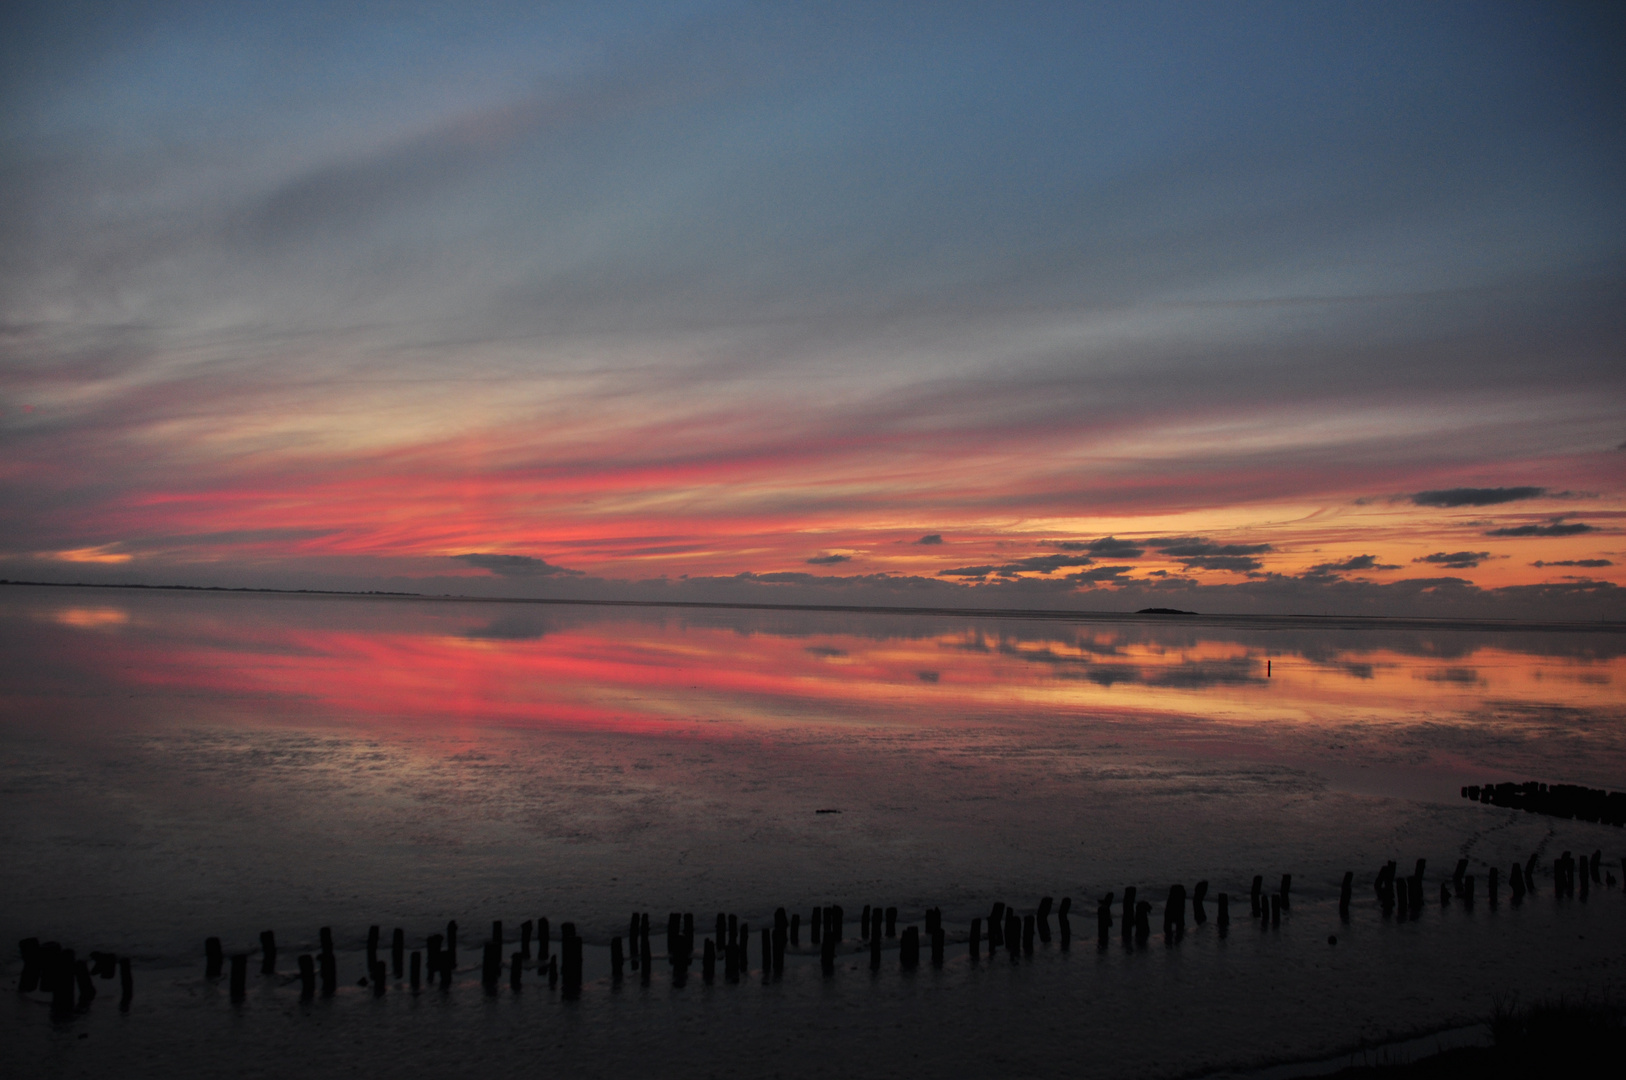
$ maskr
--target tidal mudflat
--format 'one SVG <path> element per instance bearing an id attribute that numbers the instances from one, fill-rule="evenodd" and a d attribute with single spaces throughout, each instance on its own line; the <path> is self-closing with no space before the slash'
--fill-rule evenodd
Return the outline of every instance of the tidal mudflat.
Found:
<path id="1" fill-rule="evenodd" d="M 8 586 L 0 591 L 0 914 L 9 983 L 22 973 L 13 943 L 28 936 L 131 958 L 136 992 L 124 1013 L 112 979 L 88 1008 L 53 1023 L 45 996 L 16 994 L 5 1009 L 8 1057 L 43 1075 L 275 1073 L 301 1067 L 468 1069 L 548 1064 L 587 1076 L 658 1067 L 676 1075 L 912 1075 L 929 1068 L 1032 1075 L 1179 1076 L 1329 1057 L 1368 1043 L 1482 1021 L 1498 996 L 1608 995 L 1626 989 L 1621 829 L 1466 801 L 1462 786 L 1506 779 L 1626 787 L 1626 635 L 1616 630 L 1279 619 L 988 616 L 622 607 Z M 582 995 L 568 1002 L 533 964 L 489 995 L 481 988 L 481 940 L 503 919 L 505 965 L 526 919 L 571 922 L 584 941 Z M 452 919 L 464 929 L 460 962 L 449 989 L 359 986 L 370 925 L 420 951 Z M 664 954 L 667 913 L 691 912 L 703 938 L 722 911 L 754 928 L 745 974 L 705 984 L 698 960 L 678 988 Z M 999 901 L 1030 915 L 1043 897 L 1071 898 L 1072 941 L 972 959 L 969 926 Z M 897 906 L 901 927 L 943 910 L 945 962 L 903 970 L 894 938 L 874 971 L 857 919 L 863 905 Z M 1157 908 L 1149 941 L 1096 940 L 1096 902 L 1131 885 Z M 1373 877 L 1391 859 L 1406 873 L 1425 858 L 1426 904 L 1404 920 L 1382 912 Z M 655 968 L 612 979 L 609 949 L 634 911 L 651 914 Z M 1208 882 L 1208 921 L 1166 943 L 1158 922 L 1170 885 Z M 335 995 L 302 1002 L 295 958 L 316 951 L 319 927 L 332 927 L 339 982 Z M 244 1002 L 204 972 L 206 936 L 253 956 Z M 764 974 L 758 935 L 782 906 L 804 924 L 781 972 Z M 805 924 L 830 903 L 846 910 L 845 941 L 829 976 Z M 1584 899 L 1556 896 L 1553 862 L 1600 852 L 1600 879 Z M 1255 874 L 1271 889 L 1292 874 L 1291 908 L 1275 926 L 1248 913 Z M 1439 896 L 1461 858 L 1479 884 L 1474 903 Z M 1513 904 L 1505 875 L 1535 855 L 1534 894 Z M 279 944 L 278 973 L 261 976 L 258 943 L 269 928 Z M 1348 921 L 1337 905 L 1344 872 L 1355 873 Z M 1230 930 L 1220 935 L 1213 898 L 1229 894 Z M 1503 876 L 1497 905 L 1486 891 L 1491 867 Z"/>

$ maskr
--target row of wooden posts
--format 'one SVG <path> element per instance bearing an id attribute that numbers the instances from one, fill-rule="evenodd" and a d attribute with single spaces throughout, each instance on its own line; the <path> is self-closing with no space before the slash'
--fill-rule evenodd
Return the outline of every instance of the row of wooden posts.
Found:
<path id="1" fill-rule="evenodd" d="M 506 967 L 511 990 L 520 991 L 529 967 L 569 999 L 581 994 L 583 942 L 572 922 L 560 923 L 557 955 L 548 918 L 520 923 L 517 950 L 504 957 L 504 923 L 495 920 L 482 951 L 482 983 L 489 993 L 497 993 Z M 130 958 L 94 951 L 85 961 L 57 943 L 28 938 L 19 943 L 24 966 L 18 990 L 50 993 L 54 1015 L 65 1016 L 86 1007 L 97 994 L 94 978 L 121 978 L 121 1008 L 129 1009 L 133 988 Z M 458 923 L 451 920 L 443 933 L 428 935 L 424 950 L 407 951 L 404 930 L 393 929 L 386 964 L 380 926 L 369 928 L 363 984 L 382 997 L 392 977 L 407 980 L 415 993 L 427 982 L 449 988 L 458 965 Z M 967 936 L 971 959 L 994 958 L 1002 948 L 1015 958 L 1053 940 L 1052 913 L 1062 950 L 1071 948 L 1071 898 L 1063 897 L 1058 907 L 1048 895 L 1027 915 L 997 901 L 986 918 L 972 918 Z M 898 926 L 898 908 L 865 904 L 859 922 L 860 940 L 867 942 L 871 971 L 881 968 L 884 940 L 899 939 L 899 964 L 905 971 L 920 966 L 923 936 L 934 967 L 944 964 L 946 938 L 941 908 L 927 909 L 922 928 Z M 750 972 L 751 927 L 736 916 L 720 914 L 700 949 L 701 979 L 711 985 L 719 975 L 733 983 Z M 1383 917 L 1414 918 L 1423 910 L 1425 859 L 1417 859 L 1412 875 L 1398 878 L 1396 862 L 1387 862 L 1374 876 L 1374 889 Z M 611 979 L 619 984 L 628 965 L 647 986 L 654 970 L 649 913 L 632 914 L 625 939 L 616 935 L 610 942 Z M 1554 896 L 1587 900 L 1591 885 L 1615 886 L 1614 874 L 1601 875 L 1601 850 L 1578 860 L 1567 850 L 1553 861 Z M 301 954 L 296 960 L 302 1000 L 336 993 L 338 964 L 331 927 L 322 927 L 317 955 Z M 760 964 L 764 979 L 782 973 L 787 948 L 801 949 L 802 918 L 780 907 L 760 933 Z M 1177 943 L 1186 933 L 1188 911 L 1195 926 L 1207 924 L 1208 881 L 1198 881 L 1189 895 L 1183 884 L 1170 886 L 1161 915 L 1165 942 Z M 845 909 L 835 904 L 813 907 L 807 926 L 810 945 L 818 946 L 824 975 L 833 975 L 845 929 Z M 666 928 L 665 955 L 675 986 L 685 985 L 696 955 L 694 914 L 670 913 Z M 1291 905 L 1292 874 L 1283 874 L 1275 891 L 1266 893 L 1262 874 L 1252 878 L 1249 915 L 1263 928 L 1278 926 Z M 1150 936 L 1153 905 L 1130 886 L 1123 890 L 1118 924 L 1124 945 L 1144 945 Z M 1440 882 L 1440 903 L 1473 906 L 1477 885 L 1465 858 L 1458 861 L 1450 881 Z M 1513 904 L 1536 892 L 1536 854 L 1524 864 L 1513 863 L 1507 876 Z M 1109 891 L 1097 904 L 1097 948 L 1108 949 L 1119 898 Z M 231 1000 L 246 1000 L 249 953 L 229 956 Z M 222 978 L 228 959 L 218 936 L 205 940 L 205 976 L 213 981 Z M 278 949 L 273 931 L 260 933 L 260 971 L 265 976 L 277 973 Z M 1231 920 L 1229 893 L 1215 895 L 1217 932 L 1226 936 Z M 1339 913 L 1348 922 L 1355 874 L 1346 871 L 1340 884 Z M 1487 900 L 1494 907 L 1500 901 L 1499 869 L 1492 866 L 1487 876 Z"/>

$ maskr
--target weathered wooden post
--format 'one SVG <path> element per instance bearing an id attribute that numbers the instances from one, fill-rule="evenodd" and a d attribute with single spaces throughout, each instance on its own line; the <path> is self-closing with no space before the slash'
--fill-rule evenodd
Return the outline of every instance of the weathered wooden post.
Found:
<path id="1" fill-rule="evenodd" d="M 1252 882 L 1251 897 L 1252 917 L 1259 918 L 1265 913 L 1262 902 L 1262 889 L 1263 875 L 1255 875 Z"/>
<path id="2" fill-rule="evenodd" d="M 1097 919 L 1098 929 L 1098 951 L 1105 951 L 1108 947 L 1110 930 L 1112 926 L 1112 916 L 1111 911 L 1113 900 L 1113 893 L 1108 893 L 1105 898 L 1098 903 Z"/>
<path id="3" fill-rule="evenodd" d="M 994 954 L 1004 943 L 1004 920 L 1005 906 L 1003 902 L 995 902 L 991 910 L 988 922 L 988 935 L 990 960 Z"/>
<path id="4" fill-rule="evenodd" d="M 301 983 L 301 999 L 307 1001 L 311 1000 L 315 994 L 316 977 L 314 959 L 308 954 L 303 954 L 298 957 L 297 962 Z"/>
<path id="5" fill-rule="evenodd" d="M 1135 940 L 1138 945 L 1144 946 L 1149 937 L 1150 931 L 1150 915 L 1153 905 L 1147 901 L 1136 901 L 1134 915 L 1134 930 Z"/>
<path id="6" fill-rule="evenodd" d="M 562 992 L 565 999 L 574 999 L 580 996 L 583 978 L 583 940 L 575 934 L 573 924 L 562 924 L 561 945 L 563 986 Z M 570 928 L 569 938 L 564 936 L 564 927 Z"/>
<path id="7" fill-rule="evenodd" d="M 128 1011 L 133 997 L 133 980 L 131 959 L 127 956 L 121 956 L 119 960 L 119 974 L 121 986 L 120 1011 Z"/>
<path id="8" fill-rule="evenodd" d="M 900 946 L 900 965 L 905 970 L 913 970 L 918 966 L 919 958 L 919 941 L 918 928 L 911 926 L 904 930 Z"/>
<path id="9" fill-rule="evenodd" d="M 882 955 L 882 934 L 876 926 L 877 932 L 873 933 L 869 939 L 870 953 L 870 968 L 873 973 L 880 970 Z"/>
<path id="10" fill-rule="evenodd" d="M 374 961 L 370 975 L 370 984 L 375 997 L 382 997 L 385 993 L 387 986 L 387 966 L 383 960 Z"/>
<path id="11" fill-rule="evenodd" d="M 1200 880 L 1193 889 L 1191 902 L 1194 925 L 1201 926 L 1207 922 L 1207 916 L 1204 904 L 1209 883 L 1205 880 Z"/>
<path id="12" fill-rule="evenodd" d="M 520 925 L 521 953 L 524 959 L 529 961 L 531 957 L 531 944 L 534 928 L 533 920 L 526 919 Z"/>
<path id="13" fill-rule="evenodd" d="M 640 951 L 638 946 L 639 934 L 639 915 L 635 911 L 630 918 L 628 937 L 629 950 L 631 954 L 631 966 L 634 970 L 638 970 L 640 966 Z"/>
<path id="14" fill-rule="evenodd" d="M 247 962 L 248 958 L 246 954 L 238 953 L 231 956 L 230 993 L 232 1003 L 242 1003 L 246 997 L 246 984 Z"/>
<path id="15" fill-rule="evenodd" d="M 1053 898 L 1046 896 L 1041 898 L 1035 917 L 1039 941 L 1048 944 L 1051 940 L 1051 931 L 1049 921 L 1049 916 L 1053 906 Z"/>
<path id="16" fill-rule="evenodd" d="M 391 946 L 391 963 L 393 976 L 398 979 L 404 975 L 405 953 L 405 936 L 403 928 L 395 928 L 392 933 Z"/>
<path id="17" fill-rule="evenodd" d="M 944 931 L 940 924 L 932 928 L 930 937 L 931 953 L 931 962 L 935 968 L 941 968 L 944 963 L 945 939 Z"/>
<path id="18" fill-rule="evenodd" d="M 1121 917 L 1123 941 L 1127 944 L 1131 941 L 1135 932 L 1135 924 L 1138 908 L 1136 898 L 1136 886 L 1125 887 L 1122 900 L 1122 910 Z"/>
<path id="19" fill-rule="evenodd" d="M 1071 930 L 1069 917 L 1071 906 L 1071 897 L 1063 897 L 1058 910 L 1058 927 L 1060 939 L 1060 948 L 1065 951 L 1070 950 Z"/>
<path id="20" fill-rule="evenodd" d="M 206 939 L 206 979 L 216 979 L 221 976 L 224 960 L 224 956 L 220 938 L 211 936 Z"/>

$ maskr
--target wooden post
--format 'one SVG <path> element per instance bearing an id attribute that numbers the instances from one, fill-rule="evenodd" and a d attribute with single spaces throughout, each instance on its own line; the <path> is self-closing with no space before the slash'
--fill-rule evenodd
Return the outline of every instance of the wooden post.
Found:
<path id="1" fill-rule="evenodd" d="M 297 963 L 301 982 L 301 999 L 308 1001 L 314 997 L 316 977 L 314 959 L 308 954 L 303 954 L 298 957 Z"/>
<path id="2" fill-rule="evenodd" d="M 398 979 L 404 975 L 405 951 L 405 938 L 404 929 L 396 928 L 392 931 L 391 948 L 392 975 Z"/>
<path id="3" fill-rule="evenodd" d="M 895 938 L 897 935 L 897 922 L 898 912 L 896 906 L 888 906 L 885 912 L 885 933 L 888 938 Z"/>
<path id="4" fill-rule="evenodd" d="M 121 986 L 120 1011 L 128 1011 L 133 997 L 133 980 L 131 959 L 127 956 L 119 957 L 119 973 Z"/>
<path id="5" fill-rule="evenodd" d="M 982 918 L 973 918 L 970 927 L 969 950 L 972 961 L 980 960 L 982 929 Z"/>
<path id="6" fill-rule="evenodd" d="M 1192 895 L 1192 912 L 1195 925 L 1202 926 L 1207 922 L 1207 916 L 1204 904 L 1208 887 L 1208 883 L 1205 879 L 1196 883 Z"/>
<path id="7" fill-rule="evenodd" d="M 941 968 L 944 963 L 945 937 L 942 925 L 935 925 L 930 935 L 931 957 L 932 965 L 936 968 Z"/>
<path id="8" fill-rule="evenodd" d="M 224 956 L 220 938 L 216 937 L 208 937 L 205 942 L 206 952 L 206 978 L 215 979 L 221 977 Z"/>
<path id="9" fill-rule="evenodd" d="M 1046 896 L 1041 898 L 1035 918 L 1039 941 L 1048 944 L 1051 940 L 1051 933 L 1049 921 L 1049 916 L 1053 906 L 1053 897 Z"/>
<path id="10" fill-rule="evenodd" d="M 422 955 L 420 951 L 414 950 L 410 956 L 410 986 L 413 993 L 418 993 L 421 987 Z"/>
<path id="11" fill-rule="evenodd" d="M 996 952 L 1004 943 L 1004 918 L 1005 906 L 1003 902 L 995 902 L 991 910 L 988 922 L 988 939 L 990 960 Z"/>
<path id="12" fill-rule="evenodd" d="M 260 938 L 262 958 L 261 973 L 267 975 L 276 973 L 277 950 L 273 931 L 265 930 L 260 933 Z"/>
<path id="13" fill-rule="evenodd" d="M 385 993 L 387 986 L 387 966 L 382 960 L 374 961 L 370 974 L 372 991 L 375 997 L 382 997 Z"/>
<path id="14" fill-rule="evenodd" d="M 583 979 L 583 940 L 573 933 L 567 939 L 561 934 L 561 951 L 563 962 L 563 996 L 568 999 L 574 999 L 580 996 Z"/>
<path id="15" fill-rule="evenodd" d="M 1265 913 L 1262 898 L 1262 885 L 1263 879 L 1262 875 L 1255 875 L 1252 882 L 1251 893 L 1251 913 L 1253 918 L 1259 918 Z"/>
<path id="16" fill-rule="evenodd" d="M 882 951 L 882 935 L 879 931 L 879 926 L 876 926 L 877 931 L 871 935 L 869 940 L 870 948 L 870 968 L 872 972 L 878 971 L 881 965 Z"/>
<path id="17" fill-rule="evenodd" d="M 247 955 L 239 953 L 231 957 L 230 994 L 232 1003 L 242 1003 L 246 997 L 246 991 Z"/>

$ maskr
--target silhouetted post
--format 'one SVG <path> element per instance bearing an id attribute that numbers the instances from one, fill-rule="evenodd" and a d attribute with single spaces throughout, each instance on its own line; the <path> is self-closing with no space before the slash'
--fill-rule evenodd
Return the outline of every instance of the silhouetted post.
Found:
<path id="1" fill-rule="evenodd" d="M 835 941 L 832 935 L 824 934 L 821 946 L 821 965 L 823 974 L 827 977 L 834 975 L 835 953 Z M 817 927 L 817 922 L 813 925 Z"/>
<path id="2" fill-rule="evenodd" d="M 712 938 L 708 938 L 704 941 L 703 952 L 703 980 L 708 985 L 714 983 L 716 972 L 716 945 Z"/>
<path id="3" fill-rule="evenodd" d="M 798 912 L 790 916 L 789 930 L 790 938 L 790 944 L 794 947 L 800 947 L 800 916 Z"/>
<path id="4" fill-rule="evenodd" d="M 322 997 L 332 997 L 336 992 L 337 979 L 336 958 L 334 952 L 328 951 L 319 954 L 320 967 L 322 986 Z"/>
<path id="5" fill-rule="evenodd" d="M 978 917 L 972 920 L 970 925 L 969 948 L 969 954 L 973 962 L 980 960 L 982 932 L 982 919 Z"/>
<path id="6" fill-rule="evenodd" d="M 531 957 L 531 942 L 534 929 L 533 920 L 524 920 L 520 925 L 521 953 L 524 959 L 528 961 Z"/>
<path id="7" fill-rule="evenodd" d="M 1204 904 L 1209 883 L 1205 880 L 1197 882 L 1192 895 L 1192 912 L 1195 925 L 1202 926 L 1207 922 L 1207 916 Z"/>
<path id="8" fill-rule="evenodd" d="M 870 970 L 874 972 L 880 970 L 882 955 L 882 934 L 877 920 L 876 932 L 871 935 L 869 943 L 870 947 Z"/>
<path id="9" fill-rule="evenodd" d="M 1347 923 L 1349 919 L 1349 910 L 1352 897 L 1353 871 L 1346 871 L 1343 876 L 1340 890 L 1339 911 L 1341 919 Z"/>
<path id="10" fill-rule="evenodd" d="M 1013 960 L 1018 956 L 1021 948 L 1022 922 L 1019 916 L 1015 913 L 1013 908 L 1007 907 L 1005 915 L 1005 923 L 1003 935 L 1008 953 Z"/>
<path id="11" fill-rule="evenodd" d="M 301 954 L 297 960 L 298 967 L 301 984 L 301 999 L 307 1001 L 312 999 L 315 994 L 316 973 L 314 959 L 308 954 Z"/>
<path id="12" fill-rule="evenodd" d="M 120 1007 L 121 1011 L 128 1011 L 133 997 L 133 984 L 132 965 L 129 956 L 119 957 L 119 972 L 121 987 Z"/>
<path id="13" fill-rule="evenodd" d="M 1524 883 L 1527 892 L 1533 896 L 1537 892 L 1533 875 L 1540 855 L 1533 853 L 1525 865 L 1524 870 Z"/>
<path id="14" fill-rule="evenodd" d="M 930 937 L 931 953 L 931 961 L 934 967 L 941 968 L 944 962 L 945 940 L 945 934 L 940 924 L 932 929 Z"/>
<path id="15" fill-rule="evenodd" d="M 618 985 L 623 980 L 625 961 L 622 936 L 613 936 L 611 943 L 611 955 L 612 981 Z"/>
<path id="16" fill-rule="evenodd" d="M 918 966 L 919 958 L 919 935 L 917 927 L 911 926 L 905 928 L 900 945 L 900 962 L 903 969 L 912 970 Z"/>
<path id="17" fill-rule="evenodd" d="M 372 990 L 375 997 L 383 997 L 387 987 L 387 967 L 384 961 L 379 960 L 374 962 L 370 973 Z"/>
<path id="18" fill-rule="evenodd" d="M 681 914 L 675 913 L 669 913 L 666 934 L 666 952 L 669 963 L 672 967 L 677 967 L 679 948 L 679 940 L 681 936 Z"/>
<path id="19" fill-rule="evenodd" d="M 224 957 L 221 941 L 218 937 L 208 937 L 205 944 L 206 950 L 206 979 L 216 979 L 221 976 Z"/>
<path id="20" fill-rule="evenodd" d="M 785 908 L 780 907 L 775 910 L 774 922 L 773 957 L 772 967 L 776 976 L 782 974 L 784 966 L 784 958 L 789 939 L 790 921 Z"/>
<path id="21" fill-rule="evenodd" d="M 1218 932 L 1221 937 L 1226 936 L 1230 925 L 1229 904 L 1229 895 L 1225 892 L 1220 892 L 1217 897 L 1217 914 L 1216 923 Z"/>
<path id="22" fill-rule="evenodd" d="M 246 997 L 246 991 L 247 955 L 239 953 L 231 956 L 230 994 L 232 1003 L 242 1003 Z"/>
<path id="23" fill-rule="evenodd" d="M 380 938 L 380 927 L 376 925 L 371 925 L 368 931 L 366 950 L 366 970 L 370 978 L 378 957 Z"/>
<path id="24" fill-rule="evenodd" d="M 428 963 L 428 972 L 432 981 L 443 965 L 443 935 L 435 934 L 429 936 L 427 941 Z"/>
<path id="25" fill-rule="evenodd" d="M 1282 909 L 1290 909 L 1290 900 L 1291 874 L 1283 874 L 1281 880 L 1279 892 Z"/>
<path id="26" fill-rule="evenodd" d="M 1143 946 L 1149 938 L 1150 930 L 1150 915 L 1152 908 L 1152 903 L 1145 901 L 1137 901 L 1135 905 L 1134 931 L 1136 943 Z"/>
<path id="27" fill-rule="evenodd" d="M 51 1011 L 53 1019 L 60 1020 L 70 1018 L 75 1009 L 75 982 L 74 973 L 75 961 L 73 949 L 59 949 L 48 957 L 48 965 L 41 983 L 48 981 L 52 999 Z"/>
<path id="28" fill-rule="evenodd" d="M 1515 861 L 1511 866 L 1509 874 L 1509 880 L 1512 902 L 1516 904 L 1521 902 L 1526 890 L 1520 865 Z"/>
<path id="29" fill-rule="evenodd" d="M 866 904 L 862 909 L 861 918 L 861 940 L 866 941 L 870 940 L 871 930 L 871 905 Z"/>
<path id="30" fill-rule="evenodd" d="M 260 939 L 262 955 L 261 973 L 267 975 L 276 973 L 277 950 L 273 931 L 267 930 L 260 933 Z"/>
<path id="31" fill-rule="evenodd" d="M 331 927 L 323 927 L 319 928 L 319 953 L 332 954 L 334 950 L 333 936 Z"/>
<path id="32" fill-rule="evenodd" d="M 1263 914 L 1262 895 L 1262 875 L 1255 875 L 1252 882 L 1251 895 L 1251 909 L 1253 918 L 1259 918 Z"/>
<path id="33" fill-rule="evenodd" d="M 810 940 L 812 944 L 817 945 L 821 944 L 821 938 L 824 920 L 823 907 L 815 906 L 812 910 L 810 920 Z"/>
<path id="34" fill-rule="evenodd" d="M 1058 925 L 1061 949 L 1065 951 L 1070 950 L 1071 931 L 1069 914 L 1071 907 L 1071 897 L 1063 897 L 1058 910 Z"/>
<path id="35" fill-rule="evenodd" d="M 82 1009 L 87 1008 L 97 993 L 87 962 L 83 960 L 77 960 L 73 966 L 72 973 L 78 992 L 78 1007 Z M 243 955 L 243 961 L 246 975 L 247 956 Z"/>
<path id="36" fill-rule="evenodd" d="M 1271 895 L 1269 904 L 1270 912 L 1270 922 L 1272 926 L 1279 926 L 1282 906 L 1280 895 Z"/>
<path id="37" fill-rule="evenodd" d="M 1113 897 L 1110 893 L 1098 905 L 1097 917 L 1098 929 L 1098 951 L 1104 951 L 1108 948 L 1109 934 L 1112 924 L 1111 908 Z"/>
<path id="38" fill-rule="evenodd" d="M 988 921 L 989 956 L 991 960 L 995 952 L 1004 944 L 1004 935 L 1003 931 L 1005 906 L 1002 902 L 994 902 Z"/>
<path id="39" fill-rule="evenodd" d="M 512 992 L 520 992 L 522 988 L 522 977 L 524 958 L 520 952 L 516 951 L 511 954 L 510 965 L 510 986 Z"/>
<path id="40" fill-rule="evenodd" d="M 1047 944 L 1051 941 L 1051 933 L 1049 921 L 1049 916 L 1053 906 L 1053 897 L 1042 897 L 1035 916 L 1038 936 L 1040 941 Z"/>
<path id="41" fill-rule="evenodd" d="M 1171 886 L 1167 897 L 1163 919 L 1163 926 L 1165 937 L 1171 939 L 1183 935 L 1185 927 L 1185 913 L 1186 895 L 1183 885 L 1176 884 Z"/>
<path id="42" fill-rule="evenodd" d="M 826 907 L 827 917 L 831 917 L 831 925 L 828 929 L 832 931 L 838 944 L 844 939 L 844 910 L 840 904 Z"/>
<path id="43" fill-rule="evenodd" d="M 641 918 L 639 927 L 638 948 L 641 967 L 640 977 L 641 985 L 648 986 L 651 980 L 652 956 L 649 935 L 649 928 L 647 912 Z"/>
<path id="44" fill-rule="evenodd" d="M 1122 900 L 1122 910 L 1121 917 L 1123 941 L 1127 944 L 1131 941 L 1135 930 L 1136 914 L 1138 910 L 1136 898 L 1136 887 L 1130 886 L 1125 889 Z"/>
<path id="45" fill-rule="evenodd" d="M 1463 879 L 1470 861 L 1466 858 L 1459 858 L 1452 875 L 1452 883 L 1456 892 L 1460 894 L 1462 891 L 1462 885 Z"/>
<path id="46" fill-rule="evenodd" d="M 410 986 L 412 991 L 415 995 L 421 989 L 422 961 L 422 955 L 421 951 L 413 950 L 410 955 Z"/>
<path id="47" fill-rule="evenodd" d="M 1023 917 L 1022 928 L 1022 946 L 1024 954 L 1032 955 L 1034 951 L 1036 924 L 1036 919 L 1034 915 L 1030 914 Z"/>
<path id="48" fill-rule="evenodd" d="M 405 951 L 405 938 L 404 929 L 396 928 L 392 932 L 391 951 L 392 975 L 398 979 L 404 975 Z"/>

